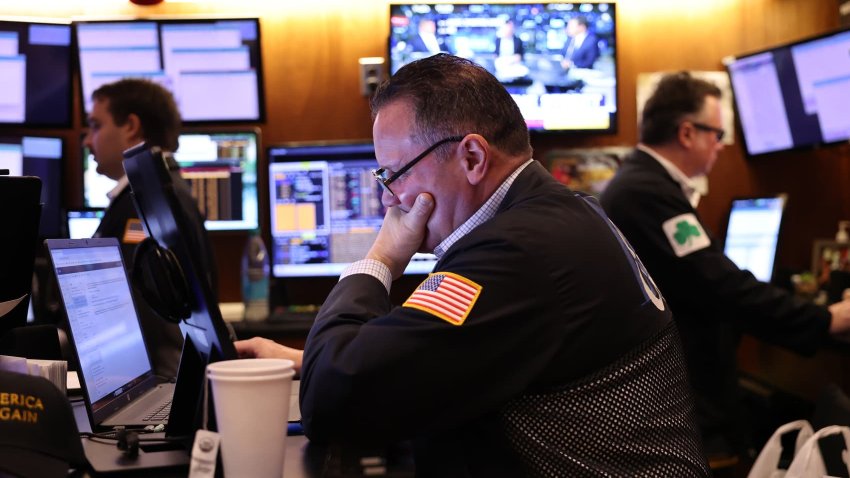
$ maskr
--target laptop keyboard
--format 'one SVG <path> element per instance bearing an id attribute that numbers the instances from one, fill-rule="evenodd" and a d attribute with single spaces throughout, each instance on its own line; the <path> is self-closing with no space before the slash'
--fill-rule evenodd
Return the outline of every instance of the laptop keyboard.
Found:
<path id="1" fill-rule="evenodd" d="M 149 414 L 142 419 L 145 421 L 150 421 L 159 422 L 163 421 L 167 419 L 170 413 L 172 401 L 171 398 L 160 407 L 154 410 Z"/>

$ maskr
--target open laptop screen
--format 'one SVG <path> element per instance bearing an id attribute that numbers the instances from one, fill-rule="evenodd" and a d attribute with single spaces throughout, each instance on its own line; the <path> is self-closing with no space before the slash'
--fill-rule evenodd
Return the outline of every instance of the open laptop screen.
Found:
<path id="1" fill-rule="evenodd" d="M 94 412 L 116 397 L 152 375 L 152 367 L 146 349 L 117 240 L 111 238 L 82 241 L 55 241 L 60 244 L 64 242 L 70 245 L 86 242 L 90 246 L 61 248 L 53 241 L 49 241 L 49 248 L 67 314 L 72 336 L 78 355 L 82 382 Z"/>
<path id="2" fill-rule="evenodd" d="M 751 271 L 758 280 L 769 283 L 772 278 L 782 218 L 786 199 L 784 194 L 772 197 L 733 199 L 731 206 L 727 226 L 724 249 L 724 254 L 740 268 Z"/>

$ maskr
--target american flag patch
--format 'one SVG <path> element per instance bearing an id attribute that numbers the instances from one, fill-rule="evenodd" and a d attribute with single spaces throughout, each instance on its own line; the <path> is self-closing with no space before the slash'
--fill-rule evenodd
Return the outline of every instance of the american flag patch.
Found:
<path id="1" fill-rule="evenodd" d="M 406 301 L 403 306 L 417 309 L 434 315 L 454 325 L 460 325 L 464 322 L 475 303 L 482 289 L 480 285 L 470 280 L 456 274 L 443 272 L 430 274 L 428 278 L 422 282 Z"/>
<path id="2" fill-rule="evenodd" d="M 147 236 L 140 219 L 128 219 L 125 226 L 124 234 L 122 240 L 123 243 L 132 244 L 137 244 L 144 240 Z"/>

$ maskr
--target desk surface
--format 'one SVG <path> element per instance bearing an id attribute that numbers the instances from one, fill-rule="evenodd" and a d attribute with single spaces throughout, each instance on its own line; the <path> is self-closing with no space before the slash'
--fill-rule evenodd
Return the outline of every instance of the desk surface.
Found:
<path id="1" fill-rule="evenodd" d="M 283 478 L 336 478 L 370 476 L 378 474 L 387 478 L 411 478 L 415 475 L 411 450 L 404 443 L 375 453 L 374 449 L 368 451 L 347 449 L 334 446 L 329 447 L 313 444 L 303 435 L 289 435 L 285 441 L 285 457 Z M 154 469 L 133 469 L 131 460 L 127 467 L 119 473 L 94 473 L 91 469 L 77 470 L 69 477 L 116 476 L 128 477 L 137 476 L 168 478 L 173 477 L 185 477 L 189 474 L 186 466 Z M 75 416 L 80 432 L 90 432 L 90 427 L 84 404 L 81 399 L 72 403 Z M 112 441 L 97 443 L 86 441 L 84 447 L 102 447 L 101 451 L 114 454 L 116 460 L 121 460 L 123 456 Z M 377 464 L 373 458 L 365 462 L 361 458 L 368 457 L 377 457 Z"/>
<path id="2" fill-rule="evenodd" d="M 249 339 L 257 336 L 269 339 L 290 347 L 300 349 L 304 348 L 307 336 L 313 323 L 314 314 L 310 314 L 291 320 L 272 320 L 248 321 L 244 320 L 229 322 L 237 339 Z"/>
<path id="3" fill-rule="evenodd" d="M 322 447 L 312 446 L 307 438 L 302 435 L 293 435 L 287 437 L 285 442 L 286 452 L 283 478 L 312 478 L 326 476 L 324 471 L 328 454 L 326 449 Z M 133 471 L 133 461 L 128 461 L 129 476 L 184 477 L 188 475 L 187 467 L 181 467 L 150 470 L 141 469 Z M 71 402 L 80 433 L 91 431 L 83 400 Z M 92 448 L 102 447 L 102 451 L 114 451 L 116 459 L 122 459 L 122 454 L 111 441 L 106 443 L 87 442 L 84 446 Z M 109 476 L 113 474 L 93 474 L 92 470 L 79 470 L 71 476 L 85 477 L 94 476 Z M 122 471 L 119 476 L 128 476 L 126 471 Z"/>
<path id="4" fill-rule="evenodd" d="M 285 335 L 304 336 L 308 334 L 313 323 L 312 319 L 301 319 L 297 320 L 270 320 L 250 321 L 246 320 L 229 322 L 239 339 L 248 338 L 255 336 L 262 336 L 266 337 L 271 336 Z"/>
<path id="5" fill-rule="evenodd" d="M 839 386 L 846 393 L 850 393 L 850 346 L 847 342 L 834 340 L 817 351 L 813 356 L 804 357 L 779 346 L 770 344 L 745 334 L 737 351 L 738 366 L 741 371 L 771 386 L 814 403 L 828 384 L 833 383 Z"/>

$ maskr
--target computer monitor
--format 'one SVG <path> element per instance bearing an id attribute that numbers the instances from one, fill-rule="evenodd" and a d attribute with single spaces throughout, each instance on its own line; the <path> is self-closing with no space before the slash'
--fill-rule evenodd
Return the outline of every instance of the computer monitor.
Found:
<path id="1" fill-rule="evenodd" d="M 259 20 L 255 18 L 213 18 L 207 19 L 155 19 L 116 21 L 77 21 L 73 23 L 76 36 L 83 114 L 89 114 L 92 106 L 91 94 L 100 86 L 126 77 L 147 78 L 161 84 L 173 93 L 184 123 L 234 122 L 260 122 L 264 120 L 264 110 Z"/>
<path id="2" fill-rule="evenodd" d="M 188 210 L 192 205 L 181 202 L 176 190 L 186 185 L 180 180 L 176 163 L 169 155 L 160 153 L 158 149 L 147 149 L 143 145 L 125 153 L 125 168 L 136 207 L 148 236 L 170 253 L 161 252 L 156 255 L 163 258 L 172 254 L 180 267 L 163 267 L 160 273 L 171 275 L 167 282 L 186 282 L 190 315 L 179 324 L 185 340 L 167 433 L 173 436 L 190 435 L 201 424 L 202 392 L 205 365 L 211 362 L 238 358 L 219 308 L 216 293 L 210 287 L 205 274 L 205 263 L 198 248 L 189 240 L 195 233 Z"/>
<path id="3" fill-rule="evenodd" d="M 39 230 L 39 236 L 54 238 L 62 236 L 63 223 L 61 207 L 64 154 L 63 140 L 59 137 L 22 135 L 10 135 L 0 134 L 0 169 L 8 169 L 11 176 L 38 176 L 42 182 L 41 195 L 42 209 Z"/>
<path id="4" fill-rule="evenodd" d="M 91 152 L 84 144 L 82 147 L 82 165 L 83 171 L 82 175 L 83 183 L 83 206 L 89 208 L 104 208 L 108 207 L 110 201 L 107 195 L 117 184 L 117 182 L 104 175 L 97 173 L 97 165 Z"/>
<path id="5" fill-rule="evenodd" d="M 617 129 L 617 55 L 615 3 L 500 3 L 483 3 L 390 4 L 389 71 L 394 73 L 407 63 L 441 51 L 471 59 L 493 73 L 512 95 L 532 132 L 580 132 L 615 133 Z M 574 23 L 587 23 L 587 34 L 574 41 L 570 41 Z"/>
<path id="6" fill-rule="evenodd" d="M 259 139 L 259 130 L 254 129 L 249 131 L 183 133 L 179 139 L 179 147 L 174 156 L 180 166 L 182 176 L 191 184 L 193 197 L 198 201 L 199 208 L 206 219 L 205 225 L 208 230 L 246 230 L 255 229 L 259 226 L 258 217 L 257 167 Z"/>
<path id="7" fill-rule="evenodd" d="M 70 209 L 66 210 L 66 229 L 68 238 L 73 239 L 79 239 L 92 238 L 98 227 L 106 211 L 101 208 L 83 208 L 81 209 Z"/>
<path id="8" fill-rule="evenodd" d="M 71 127 L 71 75 L 71 27 L 68 23 L 25 20 L 0 20 L 0 106 L 0 124 L 32 126 Z"/>
<path id="9" fill-rule="evenodd" d="M 199 208 L 206 219 L 205 226 L 209 231 L 230 230 L 251 230 L 259 227 L 257 168 L 260 134 L 257 128 L 246 129 L 234 129 L 185 132 L 179 136 L 179 146 L 174 155 L 181 168 L 181 174 L 190 184 Z M 115 187 L 116 182 L 96 172 L 96 164 L 89 150 L 83 146 L 83 183 L 84 205 L 91 208 L 103 208 L 109 206 L 108 192 Z"/>
<path id="10" fill-rule="evenodd" d="M 724 254 L 741 269 L 749 270 L 759 281 L 768 282 L 772 280 L 777 249 L 784 210 L 787 200 L 785 194 L 767 197 L 734 199 L 730 207 L 725 238 Z"/>
<path id="11" fill-rule="evenodd" d="M 0 302 L 10 302 L 4 306 L 11 306 L 0 318 L 0 339 L 12 328 L 25 326 L 29 314 L 28 307 L 33 303 L 30 299 L 34 264 L 38 243 L 38 219 L 41 207 L 39 203 L 39 190 L 44 188 L 39 178 L 29 177 L 11 177 L 0 174 L 0 220 L 3 224 L 0 228 L 0 277 Z"/>
<path id="12" fill-rule="evenodd" d="M 751 157 L 785 150 L 808 149 L 826 144 L 845 142 L 850 138 L 850 117 L 847 113 L 847 106 L 850 102 L 850 61 L 847 54 L 850 49 L 850 28 L 747 54 L 724 59 L 731 81 L 738 118 L 741 124 L 746 151 Z"/>
<path id="13" fill-rule="evenodd" d="M 273 276 L 280 278 L 317 277 L 336 277 L 351 263 L 364 258 L 375 239 L 383 221 L 385 209 L 381 202 L 381 189 L 370 171 L 378 167 L 372 143 L 358 142 L 336 143 L 296 143 L 268 148 L 269 174 L 269 209 L 271 217 L 271 263 Z M 436 257 L 431 254 L 417 254 L 405 270 L 405 274 L 428 274 L 436 263 Z"/>

